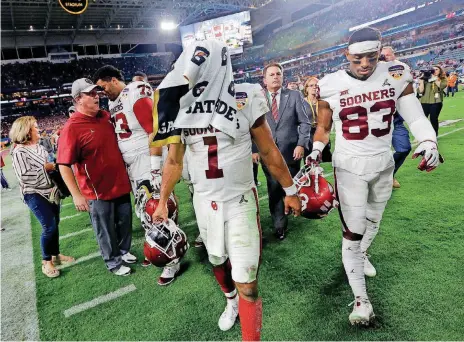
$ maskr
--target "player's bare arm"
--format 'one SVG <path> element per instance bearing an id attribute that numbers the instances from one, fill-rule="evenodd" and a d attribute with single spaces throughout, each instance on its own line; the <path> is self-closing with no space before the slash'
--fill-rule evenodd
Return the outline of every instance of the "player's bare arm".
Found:
<path id="1" fill-rule="evenodd" d="M 253 139 L 260 152 L 260 157 L 267 167 L 272 176 L 276 179 L 285 190 L 294 187 L 294 183 L 287 166 L 272 137 L 271 131 L 264 116 L 262 116 L 256 120 L 250 131 Z M 290 194 L 288 193 L 285 199 L 285 211 L 287 215 L 292 209 L 295 216 L 299 216 L 301 211 L 301 202 L 297 194 L 296 187 L 295 189 L 295 194 Z"/>
<path id="2" fill-rule="evenodd" d="M 161 186 L 160 197 L 160 201 L 158 206 L 153 216 L 153 220 L 158 219 L 162 219 L 167 222 L 168 217 L 167 202 L 175 186 L 181 177 L 183 166 L 183 159 L 185 152 L 185 148 L 186 148 L 184 144 L 178 143 L 180 144 L 173 144 L 169 145 L 168 155 L 163 168 L 163 174 Z"/>
<path id="3" fill-rule="evenodd" d="M 432 126 L 429 121 L 425 116 L 421 105 L 414 93 L 412 83 L 409 83 L 402 93 L 397 102 L 397 108 L 408 125 L 414 137 L 420 142 L 413 154 L 412 158 L 414 159 L 419 156 L 423 157 L 418 167 L 421 171 L 425 170 L 429 172 L 435 169 L 443 159 L 438 153 L 437 138 Z"/>
<path id="4" fill-rule="evenodd" d="M 317 125 L 316 131 L 314 137 L 314 142 L 319 141 L 327 145 L 329 141 L 332 124 L 332 117 L 333 113 L 328 102 L 319 99 L 318 104 L 318 109 L 319 107 Z"/>

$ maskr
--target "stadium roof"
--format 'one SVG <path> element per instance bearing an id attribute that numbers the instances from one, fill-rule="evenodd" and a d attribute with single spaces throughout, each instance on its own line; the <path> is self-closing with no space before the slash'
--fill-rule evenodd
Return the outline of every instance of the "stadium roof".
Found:
<path id="1" fill-rule="evenodd" d="M 96 35 L 115 30 L 130 30 L 157 27 L 161 19 L 170 19 L 181 25 L 203 20 L 234 12 L 261 7 L 271 0 L 90 0 L 87 10 L 81 15 L 68 14 L 59 4 L 57 0 L 1 0 L 1 28 L 2 34 L 14 34 L 19 33 L 23 35 L 29 31 L 33 33 L 43 32 L 44 36 L 51 32 L 69 32 L 74 37 L 81 31 L 94 30 Z"/>

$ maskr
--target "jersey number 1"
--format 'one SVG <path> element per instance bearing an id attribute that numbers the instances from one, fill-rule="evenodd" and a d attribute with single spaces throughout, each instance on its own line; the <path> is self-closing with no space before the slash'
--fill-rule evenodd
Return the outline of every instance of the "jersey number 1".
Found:
<path id="1" fill-rule="evenodd" d="M 340 119 L 342 122 L 343 137 L 348 140 L 363 140 L 369 135 L 368 118 L 368 110 L 361 106 L 351 107 L 342 109 L 339 114 Z M 388 114 L 383 115 L 382 121 L 388 123 L 387 127 L 383 129 L 376 128 L 371 130 L 372 134 L 377 137 L 382 137 L 390 133 L 392 119 L 396 109 L 395 101 L 390 99 L 385 101 L 376 102 L 370 109 L 370 113 L 378 112 L 383 109 L 391 109 Z M 350 132 L 350 127 L 359 127 L 359 132 Z M 352 115 L 357 114 L 358 118 L 352 119 L 348 118 L 348 115 Z"/>
<path id="2" fill-rule="evenodd" d="M 208 146 L 208 170 L 205 170 L 206 178 L 209 179 L 214 179 L 223 178 L 223 170 L 218 167 L 218 144 L 217 139 L 214 135 L 209 137 L 203 137 L 203 144 Z"/>

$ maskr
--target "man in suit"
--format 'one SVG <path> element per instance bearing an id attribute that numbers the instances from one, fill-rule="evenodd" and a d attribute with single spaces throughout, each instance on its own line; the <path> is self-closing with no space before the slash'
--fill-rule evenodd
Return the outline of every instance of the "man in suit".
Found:
<path id="1" fill-rule="evenodd" d="M 292 177 L 296 175 L 300 169 L 300 162 L 303 157 L 305 148 L 309 149 L 311 122 L 313 118 L 309 116 L 308 105 L 304 100 L 300 91 L 285 89 L 282 88 L 283 80 L 283 69 L 280 64 L 274 63 L 266 66 L 263 71 L 265 89 L 265 94 L 271 111 L 266 114 L 267 121 L 271 129 L 274 140 L 286 162 Z M 284 201 L 285 193 L 281 186 L 271 175 L 265 165 L 262 165 L 267 181 L 269 200 L 269 206 L 276 237 L 280 240 L 284 240 L 288 222 L 284 210 Z M 257 158 L 255 153 L 253 159 Z"/>

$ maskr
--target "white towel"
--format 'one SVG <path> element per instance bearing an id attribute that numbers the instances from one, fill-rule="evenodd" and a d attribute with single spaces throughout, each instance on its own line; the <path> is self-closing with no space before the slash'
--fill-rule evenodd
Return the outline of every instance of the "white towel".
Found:
<path id="1" fill-rule="evenodd" d="M 155 92 L 154 105 L 154 126 L 156 134 L 154 138 L 153 146 L 160 146 L 172 143 L 180 142 L 181 128 L 206 128 L 210 125 L 234 138 L 236 134 L 236 115 L 237 109 L 236 105 L 232 67 L 227 46 L 222 42 L 215 40 L 207 40 L 192 44 L 183 51 L 170 73 L 165 78 Z"/>

